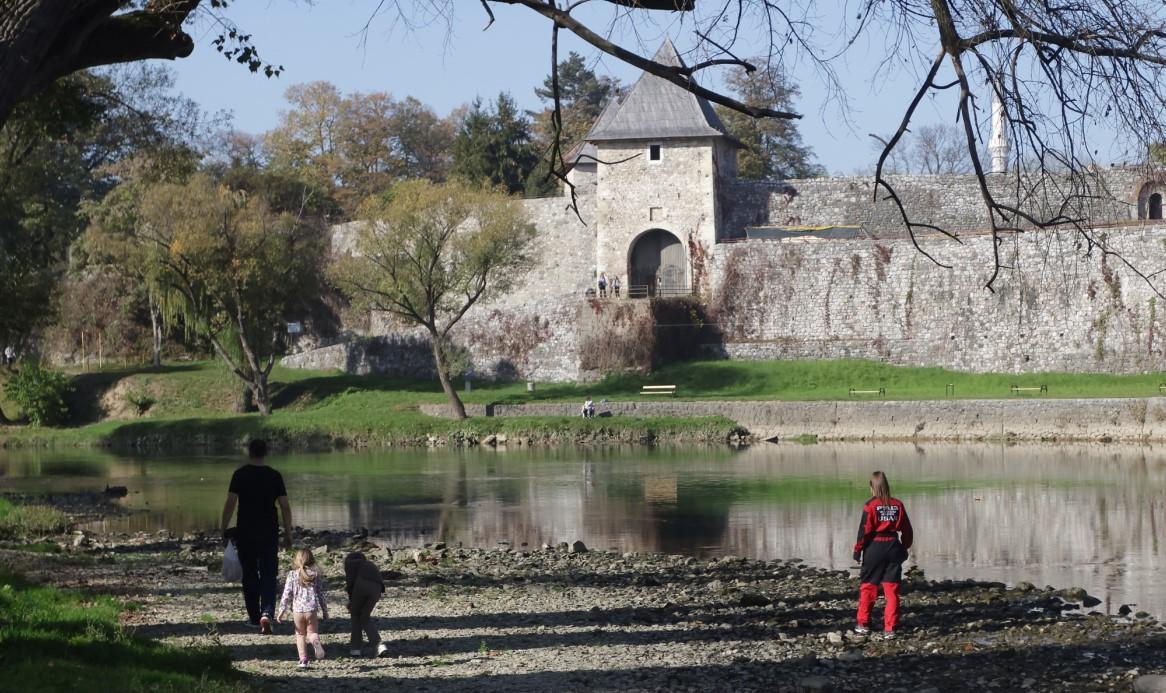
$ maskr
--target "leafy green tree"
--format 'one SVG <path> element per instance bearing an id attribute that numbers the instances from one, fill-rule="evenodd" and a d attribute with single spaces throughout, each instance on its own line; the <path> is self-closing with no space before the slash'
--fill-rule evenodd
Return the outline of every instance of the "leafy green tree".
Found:
<path id="1" fill-rule="evenodd" d="M 384 191 L 400 180 L 415 178 L 444 179 L 449 170 L 453 128 L 448 120 L 440 118 L 429 107 L 410 97 L 401 102 L 384 92 L 343 94 L 327 81 L 291 86 L 285 94 L 291 108 L 282 113 L 280 125 L 264 136 L 272 170 L 298 177 L 318 191 L 327 191 L 350 216 L 365 198 Z"/>
<path id="2" fill-rule="evenodd" d="M 451 360 L 456 352 L 449 335 L 452 329 L 474 304 L 505 293 L 513 286 L 513 279 L 529 267 L 534 232 L 519 204 L 507 195 L 459 181 L 437 184 L 426 181 L 402 182 L 387 196 L 370 199 L 362 209 L 362 218 L 367 220 L 358 234 L 354 253 L 339 258 L 329 270 L 334 284 L 349 297 L 356 309 L 385 311 L 408 325 L 424 328 L 430 337 L 437 373 L 454 415 L 465 419 L 465 408 L 450 381 Z"/>
<path id="3" fill-rule="evenodd" d="M 717 105 L 716 110 L 729 133 L 746 147 L 738 153 L 738 173 L 741 178 L 772 180 L 804 178 L 825 175 L 825 169 L 813 161 L 813 150 L 804 144 L 794 120 L 758 119 Z M 750 106 L 790 110 L 799 93 L 798 87 L 778 67 L 771 67 L 752 73 L 733 73 L 727 81 L 728 88 L 742 102 Z"/>
<path id="4" fill-rule="evenodd" d="M 452 165 L 451 150 L 454 138 L 454 126 L 451 118 L 441 118 L 428 106 L 412 97 L 396 102 L 392 115 L 393 146 L 395 154 L 398 178 L 404 180 L 424 178 L 436 182 L 441 182 L 446 178 Z"/>
<path id="5" fill-rule="evenodd" d="M 558 87 L 561 124 L 558 140 L 558 156 L 564 159 L 582 140 L 609 100 L 619 95 L 621 87 L 617 79 L 598 76 L 589 68 L 581 55 L 573 51 L 558 66 Z M 541 87 L 535 87 L 535 93 L 545 105 L 543 110 L 531 114 L 534 121 L 532 141 L 540 160 L 528 175 L 525 190 L 526 197 L 541 197 L 556 194 L 558 190 L 558 179 L 551 175 L 552 167 L 561 168 L 563 162 L 555 158 L 556 131 L 554 125 L 554 80 L 549 74 Z"/>
<path id="6" fill-rule="evenodd" d="M 94 155 L 93 132 L 109 108 L 97 92 L 109 85 L 88 75 L 76 75 L 61 81 L 19 106 L 0 132 L 0 292 L 4 307 L 0 312 L 0 340 L 7 344 L 27 343 L 35 331 L 52 320 L 51 299 L 58 275 L 64 270 L 65 253 L 81 227 L 76 211 L 80 200 L 95 189 L 95 181 L 90 160 Z"/>
<path id="7" fill-rule="evenodd" d="M 288 213 L 273 211 L 264 198 L 221 186 L 204 174 L 197 174 L 186 183 L 161 183 L 144 188 L 134 231 L 144 252 L 152 255 L 159 281 L 168 291 L 167 301 L 181 313 L 186 328 L 209 341 L 216 353 L 243 383 L 262 415 L 272 413 L 268 376 L 284 346 L 286 323 L 301 316 L 307 297 L 318 294 L 324 246 L 321 230 Z"/>
<path id="8" fill-rule="evenodd" d="M 532 143 L 529 119 L 518 109 L 513 97 L 501 92 L 492 107 L 484 107 L 480 98 L 473 102 L 461 125 L 453 144 L 453 162 L 451 174 L 477 184 L 500 187 L 512 194 L 522 192 L 528 177 L 538 162 L 538 154 Z"/>
<path id="9" fill-rule="evenodd" d="M 586 65 L 584 58 L 572 50 L 566 59 L 558 64 L 558 90 L 562 121 L 562 142 L 564 154 L 582 139 L 600 114 L 607 102 L 621 93 L 621 87 L 618 79 L 598 75 Z M 551 117 L 554 107 L 554 83 L 551 75 L 544 79 L 542 87 L 535 88 L 535 92 L 546 108 L 535 115 L 537 140 L 541 144 L 548 143 L 552 140 L 554 133 Z"/>

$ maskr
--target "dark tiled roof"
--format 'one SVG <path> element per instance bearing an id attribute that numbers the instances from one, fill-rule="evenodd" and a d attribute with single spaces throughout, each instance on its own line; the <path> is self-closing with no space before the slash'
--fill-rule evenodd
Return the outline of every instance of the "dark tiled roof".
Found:
<path id="1" fill-rule="evenodd" d="M 658 76 L 645 72 L 623 98 L 609 102 L 585 139 L 589 141 L 699 137 L 726 137 L 724 126 L 707 100 Z M 684 65 L 670 40 L 666 39 L 654 57 L 655 62 L 675 66 Z"/>

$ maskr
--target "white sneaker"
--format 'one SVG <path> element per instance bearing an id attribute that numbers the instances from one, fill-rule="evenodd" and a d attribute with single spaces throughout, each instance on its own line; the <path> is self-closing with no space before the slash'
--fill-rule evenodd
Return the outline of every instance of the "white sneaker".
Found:
<path id="1" fill-rule="evenodd" d="M 300 659 L 298 665 L 298 669 L 309 669 L 309 663 L 307 659 Z"/>
<path id="2" fill-rule="evenodd" d="M 896 635 L 894 631 L 885 631 L 882 637 L 886 640 L 890 640 L 895 639 Z"/>
<path id="3" fill-rule="evenodd" d="M 376 656 L 379 658 L 387 655 L 389 649 L 386 643 L 382 641 L 378 644 L 376 652 Z"/>
<path id="4" fill-rule="evenodd" d="M 349 655 L 353 657 L 362 657 L 362 650 L 358 648 L 354 648 L 349 650 Z"/>
<path id="5" fill-rule="evenodd" d="M 861 625 L 859 625 L 854 628 L 854 633 L 861 635 L 865 635 L 870 632 L 869 628 Z"/>

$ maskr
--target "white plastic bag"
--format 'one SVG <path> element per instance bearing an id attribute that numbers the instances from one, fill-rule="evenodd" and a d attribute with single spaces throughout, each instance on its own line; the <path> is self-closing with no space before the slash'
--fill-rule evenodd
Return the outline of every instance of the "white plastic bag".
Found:
<path id="1" fill-rule="evenodd" d="M 243 571 L 234 540 L 233 539 L 228 541 L 227 545 L 225 549 L 222 570 L 223 579 L 229 582 L 242 582 Z"/>

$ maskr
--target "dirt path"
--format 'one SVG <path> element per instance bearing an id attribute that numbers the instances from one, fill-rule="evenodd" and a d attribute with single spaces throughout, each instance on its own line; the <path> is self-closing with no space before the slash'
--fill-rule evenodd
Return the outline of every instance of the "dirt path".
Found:
<path id="1" fill-rule="evenodd" d="M 223 583 L 216 573 L 220 553 L 215 541 L 194 536 L 182 542 L 154 537 L 94 538 L 92 543 L 55 556 L 0 550 L 0 562 L 33 578 L 60 585 L 125 595 L 143 606 L 126 617 L 140 635 L 182 645 L 222 644 L 240 669 L 255 675 L 261 688 L 280 691 L 363 690 L 496 691 L 779 690 L 1011 690 L 1058 691 L 1127 690 L 1137 675 L 1162 671 L 1166 629 L 1150 618 L 1093 616 L 1063 607 L 1078 594 L 977 583 L 909 581 L 904 585 L 906 614 L 899 638 L 892 641 L 851 636 L 856 580 L 844 572 L 819 570 L 796 562 L 722 560 L 707 562 L 676 556 L 642 556 L 597 552 L 432 549 L 392 551 L 355 539 L 389 574 L 388 591 L 375 612 L 392 656 L 380 659 L 348 657 L 341 560 L 348 537 L 308 536 L 303 542 L 317 548 L 330 588 L 327 595 L 335 617 L 322 624 L 327 657 L 306 671 L 297 671 L 290 627 L 285 624 L 272 636 L 261 636 L 243 622 L 239 588 Z"/>

